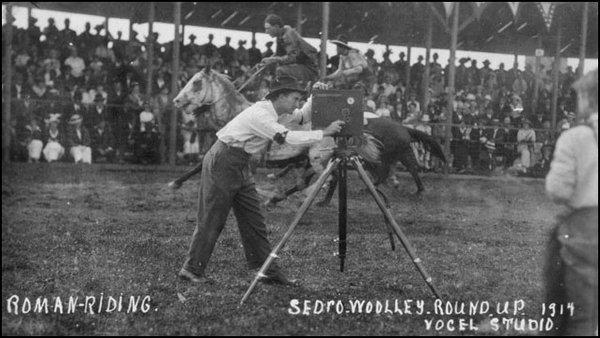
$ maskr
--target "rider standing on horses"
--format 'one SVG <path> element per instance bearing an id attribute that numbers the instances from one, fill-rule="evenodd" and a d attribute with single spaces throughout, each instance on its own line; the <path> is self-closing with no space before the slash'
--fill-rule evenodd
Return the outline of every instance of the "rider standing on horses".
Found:
<path id="1" fill-rule="evenodd" d="M 247 262 L 250 269 L 260 268 L 271 251 L 264 219 L 249 162 L 252 155 L 263 150 L 271 140 L 279 143 L 306 144 L 320 141 L 326 136 L 332 136 L 341 130 L 343 121 L 335 121 L 324 130 L 306 131 L 291 131 L 277 122 L 280 115 L 291 114 L 298 119 L 309 119 L 312 105 L 308 103 L 299 110 L 299 102 L 305 93 L 304 88 L 292 77 L 281 77 L 274 81 L 264 101 L 259 101 L 243 111 L 216 133 L 218 140 L 204 157 L 201 175 L 197 226 L 193 235 L 187 259 L 179 273 L 181 278 L 197 283 L 205 282 L 204 272 L 216 242 L 226 222 L 229 212 L 233 208 L 240 232 Z M 263 281 L 284 284 L 290 283 L 278 267 L 272 265 Z"/>
<path id="2" fill-rule="evenodd" d="M 318 78 L 319 52 L 311 45 L 302 38 L 298 32 L 288 25 L 284 25 L 282 18 L 274 14 L 269 14 L 266 18 L 264 24 L 265 32 L 272 37 L 276 37 L 278 41 L 282 41 L 286 52 L 284 56 L 274 56 L 263 58 L 262 63 L 266 65 L 277 64 L 276 73 L 276 77 L 286 76 L 290 76 L 295 78 L 304 85 L 310 81 L 314 82 Z"/>
<path id="3" fill-rule="evenodd" d="M 348 45 L 348 40 L 343 35 L 339 35 L 337 39 L 330 41 L 337 46 L 337 54 L 340 56 L 338 69 L 333 73 L 325 77 L 324 80 L 333 80 L 336 88 L 343 89 L 353 89 L 360 81 L 367 88 L 371 88 L 375 80 L 373 73 L 369 66 L 367 59 L 357 50 Z"/>

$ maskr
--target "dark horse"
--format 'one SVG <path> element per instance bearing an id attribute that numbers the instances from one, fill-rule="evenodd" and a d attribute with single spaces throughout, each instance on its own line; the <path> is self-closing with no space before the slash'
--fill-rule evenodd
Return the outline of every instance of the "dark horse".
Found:
<path id="1" fill-rule="evenodd" d="M 397 122 L 386 118 L 373 118 L 367 120 L 368 122 L 364 129 L 364 132 L 371 135 L 377 140 L 380 147 L 380 162 L 375 162 L 363 161 L 366 169 L 371 176 L 376 187 L 385 182 L 392 172 L 393 175 L 395 166 L 398 161 L 402 163 L 411 174 L 417 186 L 417 193 L 423 192 L 424 188 L 418 173 L 420 167 L 412 150 L 411 143 L 415 142 L 419 142 L 424 145 L 425 149 L 429 151 L 445 163 L 446 161 L 442 148 L 433 137 L 423 132 L 413 129 L 408 128 Z M 325 205 L 330 202 L 336 187 L 337 177 L 334 175 L 326 195 L 319 205 Z"/>

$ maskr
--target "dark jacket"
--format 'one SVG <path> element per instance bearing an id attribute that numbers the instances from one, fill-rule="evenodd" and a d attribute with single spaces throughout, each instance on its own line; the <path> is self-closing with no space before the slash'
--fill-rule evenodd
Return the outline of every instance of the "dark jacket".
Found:
<path id="1" fill-rule="evenodd" d="M 91 138 L 88 129 L 83 126 L 80 129 L 81 133 L 81 137 L 78 137 L 76 130 L 74 126 L 69 126 L 66 133 L 66 147 L 68 148 L 81 145 L 89 147 L 91 144 Z"/>

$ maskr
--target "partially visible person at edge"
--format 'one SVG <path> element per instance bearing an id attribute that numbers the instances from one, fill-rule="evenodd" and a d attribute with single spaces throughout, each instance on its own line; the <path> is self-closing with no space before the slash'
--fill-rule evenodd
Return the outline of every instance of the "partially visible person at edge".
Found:
<path id="1" fill-rule="evenodd" d="M 206 281 L 205 270 L 217 240 L 226 222 L 228 215 L 232 207 L 236 217 L 247 262 L 250 269 L 259 269 L 270 254 L 271 248 L 268 240 L 264 216 L 260 208 L 260 202 L 249 165 L 249 161 L 252 155 L 263 150 L 271 140 L 278 143 L 307 144 L 320 141 L 323 137 L 334 135 L 341 130 L 343 122 L 338 120 L 330 124 L 325 130 L 305 131 L 292 131 L 277 122 L 279 116 L 285 114 L 293 114 L 295 120 L 310 119 L 312 102 L 311 98 L 300 110 L 299 103 L 305 92 L 296 79 L 289 77 L 280 77 L 274 81 L 264 101 L 259 101 L 239 114 L 217 133 L 218 140 L 204 157 L 200 188 L 197 226 L 192 237 L 187 259 L 179 273 L 180 277 L 195 283 L 202 283 Z M 272 265 L 262 281 L 283 284 L 292 284 L 277 265 Z M 314 87 L 323 90 L 324 84 L 318 82 Z"/>
<path id="2" fill-rule="evenodd" d="M 557 142 L 550 170 L 546 178 L 546 191 L 554 202 L 565 207 L 565 212 L 557 217 L 558 221 L 551 237 L 545 270 L 546 286 L 546 304 L 553 302 L 559 304 L 573 303 L 575 308 L 572 316 L 566 315 L 558 318 L 557 329 L 549 334 L 566 335 L 598 335 L 598 313 L 598 149 L 597 145 L 598 129 L 598 73 L 597 69 L 582 77 L 574 86 L 578 95 L 578 117 L 580 124 L 562 133 Z"/>
<path id="3" fill-rule="evenodd" d="M 342 35 L 339 35 L 336 40 L 330 41 L 337 46 L 337 54 L 340 56 L 339 65 L 335 72 L 325 77 L 326 81 L 331 80 L 335 81 L 336 88 L 345 89 L 351 89 L 359 81 L 365 84 L 366 88 L 371 88 L 375 80 L 375 76 L 373 74 L 366 58 L 358 50 L 353 48 L 349 45 L 346 37 Z"/>
<path id="4" fill-rule="evenodd" d="M 282 18 L 274 14 L 269 14 L 266 18 L 264 24 L 265 32 L 271 36 L 278 38 L 278 41 L 282 41 L 286 54 L 282 56 L 272 56 L 263 58 L 261 62 L 266 65 L 277 64 L 276 73 L 276 77 L 289 76 L 294 77 L 304 85 L 310 81 L 314 81 L 318 78 L 319 51 L 302 38 L 298 32 L 288 25 L 284 25 Z"/>

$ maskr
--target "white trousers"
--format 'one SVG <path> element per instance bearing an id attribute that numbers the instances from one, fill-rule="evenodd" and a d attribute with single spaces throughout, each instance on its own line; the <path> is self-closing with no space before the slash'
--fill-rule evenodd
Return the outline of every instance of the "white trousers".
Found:
<path id="1" fill-rule="evenodd" d="M 28 155 L 30 159 L 39 160 L 41 156 L 43 146 L 43 142 L 40 140 L 34 139 L 29 143 L 27 147 L 28 151 Z"/>
<path id="2" fill-rule="evenodd" d="M 92 161 L 91 156 L 91 148 L 86 146 L 75 146 L 70 148 L 70 153 L 73 158 L 75 163 L 81 162 L 89 164 L 91 164 Z"/>
<path id="3" fill-rule="evenodd" d="M 43 151 L 44 156 L 47 162 L 51 162 L 60 160 L 64 155 L 65 151 L 64 147 L 59 143 L 54 141 L 49 141 L 46 145 Z"/>

